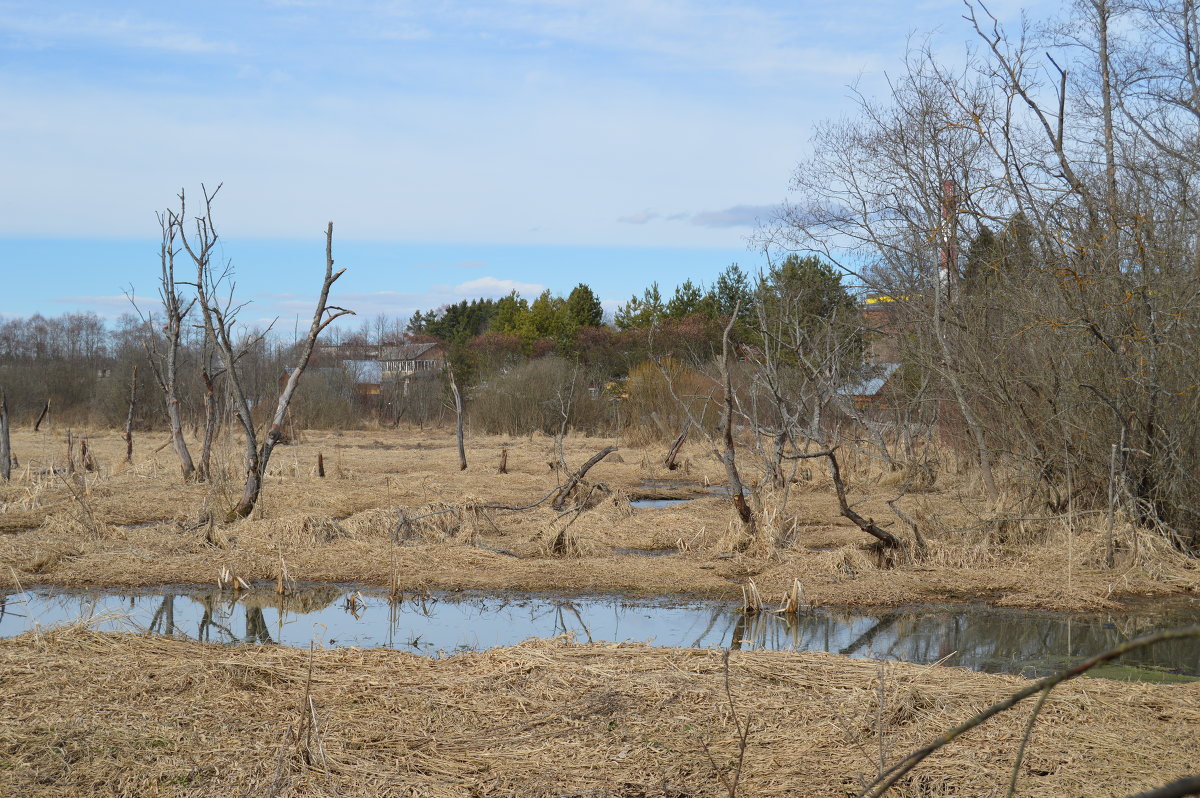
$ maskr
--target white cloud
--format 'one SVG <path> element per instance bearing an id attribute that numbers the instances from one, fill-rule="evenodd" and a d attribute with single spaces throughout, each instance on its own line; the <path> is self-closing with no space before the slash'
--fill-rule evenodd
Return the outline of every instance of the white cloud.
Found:
<path id="1" fill-rule="evenodd" d="M 37 46 L 54 46 L 66 40 L 88 40 L 118 47 L 157 50 L 185 54 L 228 53 L 234 50 L 231 44 L 207 39 L 190 30 L 164 23 L 139 19 L 131 16 L 106 16 L 90 13 L 66 13 L 53 16 L 22 16 L 11 14 L 0 15 L 0 30 L 24 37 Z"/>
<path id="2" fill-rule="evenodd" d="M 648 210 L 635 213 L 617 218 L 619 222 L 638 225 L 644 224 L 659 217 L 658 213 Z"/>
<path id="3" fill-rule="evenodd" d="M 502 279 L 488 276 L 462 283 L 448 290 L 454 295 L 463 298 L 486 297 L 497 298 L 505 296 L 514 291 L 524 296 L 535 296 L 545 290 L 545 286 L 537 283 L 527 283 L 509 279 Z M 440 287 L 434 286 L 435 292 Z"/>
<path id="4" fill-rule="evenodd" d="M 691 216 L 689 220 L 692 225 L 713 228 L 744 227 L 755 227 L 764 222 L 768 221 L 779 213 L 780 207 L 776 205 L 737 205 L 722 210 L 701 212 Z"/>

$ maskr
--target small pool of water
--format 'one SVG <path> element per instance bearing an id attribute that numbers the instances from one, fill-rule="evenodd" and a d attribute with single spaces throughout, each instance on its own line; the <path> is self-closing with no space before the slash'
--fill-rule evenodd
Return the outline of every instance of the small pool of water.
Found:
<path id="1" fill-rule="evenodd" d="M 639 509 L 656 509 L 674 506 L 686 503 L 693 500 L 689 498 L 642 498 L 638 499 L 632 499 L 629 503 L 632 508 Z"/>
<path id="2" fill-rule="evenodd" d="M 571 598 L 541 594 L 431 594 L 392 601 L 379 589 L 341 585 L 309 585 L 282 599 L 265 587 L 238 594 L 202 587 L 179 587 L 147 591 L 78 591 L 39 589 L 0 596 L 0 638 L 90 617 L 101 630 L 134 630 L 230 644 L 261 644 L 390 647 L 434 656 L 511 645 L 531 637 L 544 638 L 567 634 L 579 641 L 637 641 L 666 646 L 804 651 L 821 650 L 856 657 L 963 666 L 977 670 L 1041 676 L 1151 631 L 1196 623 L 1200 618 L 1200 608 L 1099 615 L 1068 615 L 977 606 L 914 606 L 871 611 L 818 608 L 792 618 L 767 614 L 745 617 L 737 604 L 722 602 L 637 601 L 609 596 Z M 1129 654 L 1103 675 L 1171 682 L 1200 677 L 1200 640 L 1167 642 Z"/>

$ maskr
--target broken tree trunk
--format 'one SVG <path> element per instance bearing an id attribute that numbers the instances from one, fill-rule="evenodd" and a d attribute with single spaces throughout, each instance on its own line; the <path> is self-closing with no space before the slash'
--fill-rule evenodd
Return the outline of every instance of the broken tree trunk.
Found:
<path id="1" fill-rule="evenodd" d="M 573 474 L 559 490 L 552 503 L 552 508 L 556 510 L 562 510 L 569 495 L 590 469 L 610 454 L 618 450 L 617 446 L 609 446 L 599 452 L 583 464 L 579 470 Z"/>
<path id="2" fill-rule="evenodd" d="M 449 383 L 453 398 L 456 417 L 456 439 L 459 457 L 460 470 L 466 470 L 468 466 L 465 453 L 464 438 L 464 421 L 463 406 L 460 392 L 455 379 L 453 369 L 447 360 L 447 371 L 449 379 Z"/>
<path id="3" fill-rule="evenodd" d="M 317 464 L 317 476 L 320 478 L 325 478 L 326 474 L 325 471 L 323 453 L 318 451 Z"/>
<path id="4" fill-rule="evenodd" d="M 7 481 L 11 478 L 12 460 L 9 427 L 9 417 L 6 393 L 0 388 L 0 477 Z"/>
<path id="5" fill-rule="evenodd" d="M 507 467 L 508 451 L 506 448 L 502 450 L 500 458 L 499 471 L 500 474 L 508 474 Z"/>
<path id="6" fill-rule="evenodd" d="M 691 428 L 691 420 L 687 419 L 684 423 L 682 430 L 670 448 L 665 461 L 665 465 L 668 470 L 676 470 L 678 467 L 676 460 Z"/>
<path id="7" fill-rule="evenodd" d="M 787 459 L 795 460 L 825 457 L 829 461 L 831 477 L 837 494 L 841 515 L 851 521 L 863 531 L 879 540 L 884 547 L 895 549 L 905 549 L 904 542 L 891 533 L 875 524 L 873 519 L 865 519 L 853 510 L 848 501 L 845 486 L 836 455 L 837 446 L 825 450 L 787 455 Z"/>
<path id="8" fill-rule="evenodd" d="M 830 465 L 831 477 L 835 487 L 842 515 L 851 521 L 863 531 L 876 538 L 887 548 L 904 548 L 901 540 L 874 523 L 873 519 L 865 519 L 854 511 L 849 505 L 843 480 L 842 480 L 835 448 L 823 453 L 828 459 Z"/>
<path id="9" fill-rule="evenodd" d="M 126 445 L 125 463 L 129 464 L 132 463 L 133 450 L 133 424 L 136 406 L 137 372 L 138 367 L 136 364 L 132 366 L 129 404 L 124 434 L 124 438 Z"/>
<path id="10" fill-rule="evenodd" d="M 39 431 L 40 425 L 50 412 L 51 401 L 48 397 L 35 423 L 34 432 Z"/>

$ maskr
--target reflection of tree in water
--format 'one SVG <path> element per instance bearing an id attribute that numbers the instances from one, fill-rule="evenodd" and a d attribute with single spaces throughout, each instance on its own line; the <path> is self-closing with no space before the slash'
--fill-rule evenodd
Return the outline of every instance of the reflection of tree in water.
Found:
<path id="1" fill-rule="evenodd" d="M 568 613 L 574 617 L 589 643 L 593 642 L 592 635 L 587 625 L 573 602 L 555 602 L 555 610 L 554 635 L 566 635 L 573 631 L 566 618 Z"/>
<path id="2" fill-rule="evenodd" d="M 154 614 L 148 626 L 148 632 L 166 635 L 172 635 L 176 632 L 175 617 L 175 595 L 163 595 L 160 605 Z"/>
<path id="3" fill-rule="evenodd" d="M 239 593 L 210 589 L 187 594 L 188 598 L 200 605 L 201 611 L 197 636 L 198 640 L 229 643 L 272 644 L 276 642 L 270 633 L 265 614 L 267 608 L 275 609 L 279 614 L 281 623 L 287 611 L 302 614 L 322 610 L 333 604 L 344 593 L 340 588 L 333 586 L 316 586 L 299 590 L 290 595 L 281 597 L 269 591 L 261 590 Z M 245 615 L 244 633 L 240 635 L 233 631 L 239 611 Z"/>
<path id="4" fill-rule="evenodd" d="M 257 607 L 246 607 L 245 628 L 245 633 L 242 639 L 242 643 L 253 644 L 275 644 L 268 629 L 262 606 Z"/>
<path id="5" fill-rule="evenodd" d="M 992 672 L 1014 672 L 1040 676 L 1150 632 L 1194 622 L 1188 618 L 1138 617 L 1070 616 L 980 608 L 962 610 L 946 608 L 902 611 L 889 610 L 879 616 L 840 614 L 818 610 L 792 617 L 767 613 L 750 616 L 737 613 L 730 644 L 733 649 L 749 646 L 776 649 L 831 651 L 850 656 L 866 656 L 920 663 L 938 662 Z M 1164 667 L 1189 675 L 1200 675 L 1200 647 L 1195 640 L 1175 640 L 1137 651 L 1121 659 L 1123 664 L 1138 667 Z"/>

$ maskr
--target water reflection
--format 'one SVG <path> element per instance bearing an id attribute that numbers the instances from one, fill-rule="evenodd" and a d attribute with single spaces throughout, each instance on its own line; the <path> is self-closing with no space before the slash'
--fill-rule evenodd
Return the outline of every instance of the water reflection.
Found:
<path id="1" fill-rule="evenodd" d="M 396 648 L 432 655 L 514 644 L 528 638 L 570 634 L 580 641 L 644 641 L 665 646 L 787 650 L 822 650 L 849 656 L 962 666 L 985 671 L 1043 675 L 1145 633 L 1200 621 L 1198 609 L 1081 616 L 969 606 L 926 606 L 890 608 L 877 611 L 817 609 L 794 617 L 765 614 L 746 616 L 730 603 L 637 601 L 608 597 L 574 599 L 530 594 L 472 595 L 420 594 L 391 602 L 381 591 L 321 584 L 282 598 L 264 588 L 238 594 L 207 588 L 177 588 L 156 592 L 129 593 L 39 590 L 0 596 L 0 637 L 84 618 L 93 618 L 100 629 L 134 629 L 226 644 L 347 645 Z M 1176 639 L 1126 656 L 1123 664 L 1200 677 L 1200 641 Z"/>

